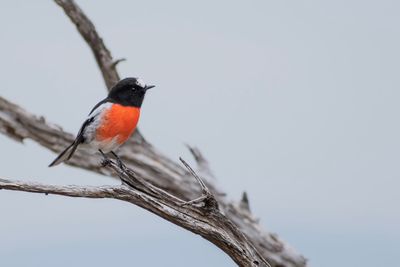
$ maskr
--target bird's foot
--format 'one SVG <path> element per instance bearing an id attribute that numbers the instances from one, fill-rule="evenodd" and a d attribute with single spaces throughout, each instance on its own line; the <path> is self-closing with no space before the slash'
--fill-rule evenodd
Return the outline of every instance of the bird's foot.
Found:
<path id="1" fill-rule="evenodd" d="M 111 161 L 107 155 L 100 149 L 99 150 L 99 151 L 101 154 L 103 158 L 101 163 L 103 167 L 104 167 L 110 164 Z"/>
<path id="2" fill-rule="evenodd" d="M 119 167 L 124 170 L 126 169 L 126 166 L 125 165 L 115 152 L 111 151 L 111 153 L 115 158 L 117 162 Z"/>

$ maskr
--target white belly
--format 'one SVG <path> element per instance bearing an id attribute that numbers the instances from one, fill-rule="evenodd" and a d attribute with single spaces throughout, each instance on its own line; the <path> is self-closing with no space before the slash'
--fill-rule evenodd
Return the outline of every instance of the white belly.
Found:
<path id="1" fill-rule="evenodd" d="M 101 150 L 105 153 L 107 153 L 118 148 L 121 145 L 116 141 L 118 140 L 118 136 L 110 140 L 109 139 L 101 141 L 97 141 L 95 138 L 90 144 L 90 145 L 93 149 L 98 150 L 100 149 Z"/>

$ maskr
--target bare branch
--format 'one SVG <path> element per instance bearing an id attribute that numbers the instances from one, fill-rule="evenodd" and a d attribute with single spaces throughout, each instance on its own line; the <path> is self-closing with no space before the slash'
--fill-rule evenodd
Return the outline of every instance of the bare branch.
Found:
<path id="1" fill-rule="evenodd" d="M 196 161 L 197 165 L 198 165 L 198 169 L 200 173 L 205 175 L 213 180 L 215 179 L 214 175 L 211 169 L 207 160 L 203 155 L 200 150 L 196 147 L 193 147 L 187 144 L 186 145 L 187 147 L 193 156 Z"/>
<path id="2" fill-rule="evenodd" d="M 192 205 L 200 202 L 193 201 L 200 195 L 204 196 L 204 191 L 200 188 L 198 183 L 189 172 L 159 152 L 136 131 L 133 138 L 117 152 L 129 168 L 135 170 L 136 180 L 134 187 L 125 185 L 118 187 L 103 187 L 102 195 L 112 190 L 112 197 L 138 205 L 182 227 L 205 237 L 223 250 L 241 266 L 267 266 L 262 258 L 266 258 L 274 267 L 301 267 L 306 266 L 306 259 L 296 252 L 274 234 L 266 232 L 255 218 L 245 209 L 225 199 L 223 192 L 210 182 L 213 176 L 205 159 L 197 149 L 190 149 L 199 166 L 200 179 L 213 197 L 218 203 L 218 209 L 204 210 L 204 206 Z M 42 117 L 36 116 L 0 97 L 0 132 L 20 142 L 28 138 L 53 151 L 58 153 L 73 141 L 74 136 L 64 131 L 58 126 L 49 123 Z M 64 10 L 92 50 L 103 75 L 108 89 L 120 78 L 115 68 L 118 61 L 114 60 L 96 30 L 93 24 L 73 0 L 55 0 Z M 83 150 L 78 150 L 68 163 L 69 165 L 89 170 L 109 176 L 125 177 L 129 183 L 132 179 L 132 174 L 130 170 L 118 170 L 118 166 L 111 165 L 107 168 L 102 168 L 99 163 L 100 159 Z M 20 188 L 14 182 L 2 180 L 0 186 L 10 186 L 4 189 Z M 184 221 L 174 221 L 174 219 L 189 216 L 199 219 L 192 223 L 188 223 Z M 244 242 L 239 244 L 226 243 L 223 239 L 233 237 Z M 154 201 L 161 196 L 163 200 L 163 213 L 158 208 L 160 201 Z M 73 194 L 71 187 L 63 187 L 65 191 Z M 215 223 L 220 228 L 209 228 Z M 260 259 L 250 264 L 250 259 Z M 24 184 L 25 188 L 29 188 L 28 184 Z M 244 261 L 249 264 L 239 264 Z M 193 213 L 187 214 L 188 210 Z"/>
<path id="3" fill-rule="evenodd" d="M 239 204 L 240 208 L 249 212 L 250 212 L 250 206 L 247 194 L 248 193 L 244 192 L 243 191 L 242 198 Z"/>
<path id="4" fill-rule="evenodd" d="M 217 201 L 211 192 L 203 181 L 195 172 L 186 161 L 184 161 L 181 157 L 180 160 L 183 164 L 188 170 L 191 175 L 196 179 L 199 184 L 201 188 L 202 196 L 196 199 L 187 202 L 182 205 L 191 205 L 197 203 L 204 203 L 205 207 L 209 209 L 213 209 L 218 210 L 218 203 Z"/>
<path id="5" fill-rule="evenodd" d="M 110 89 L 114 84 L 120 80 L 120 78 L 115 68 L 116 64 L 115 64 L 110 52 L 106 47 L 102 39 L 97 32 L 93 24 L 76 3 L 72 0 L 55 0 L 56 3 L 63 8 L 66 14 L 76 26 L 78 31 L 88 44 L 92 50 L 92 51 L 99 66 L 105 81 L 107 88 Z"/>
<path id="6" fill-rule="evenodd" d="M 181 158 L 180 159 L 180 160 L 183 164 L 195 178 L 198 182 L 199 183 L 203 194 L 208 195 L 212 195 L 210 191 L 203 181 L 201 179 L 189 165 Z"/>
<path id="7" fill-rule="evenodd" d="M 43 184 L 40 183 L 26 182 L 16 180 L 14 181 L 0 178 L 0 189 L 28 192 L 35 193 L 41 193 L 46 195 L 51 194 L 67 196 L 72 197 L 95 198 L 112 198 L 113 194 L 113 191 L 119 187 L 108 186 L 98 187 L 84 187 L 71 185 L 69 186 L 59 186 Z"/>
<path id="8" fill-rule="evenodd" d="M 115 69 L 117 65 L 121 62 L 126 61 L 126 59 L 125 58 L 122 58 L 118 59 L 112 62 L 111 67 Z"/>
<path id="9" fill-rule="evenodd" d="M 162 195 L 162 198 L 176 203 L 176 209 L 181 210 L 187 208 L 193 209 L 211 205 L 198 206 L 194 204 L 205 200 L 197 197 L 208 191 L 217 202 L 220 213 L 224 214 L 223 218 L 218 217 L 219 222 L 223 223 L 224 227 L 236 227 L 245 233 L 246 237 L 257 250 L 261 252 L 262 258 L 268 259 L 272 266 L 297 267 L 306 265 L 305 259 L 297 253 L 275 235 L 263 231 L 257 220 L 246 210 L 226 200 L 220 190 L 199 177 L 189 165 L 189 173 L 173 162 L 167 159 L 163 155 L 147 144 L 133 143 L 129 146 L 125 146 L 119 151 L 128 167 L 134 169 L 135 173 L 130 170 L 120 169 L 117 164 L 111 164 L 108 169 L 100 166 L 101 159 L 83 150 L 78 150 L 67 164 L 110 176 L 119 177 L 123 180 L 125 174 L 129 182 L 130 177 L 136 177 L 134 187 L 139 186 L 144 192 L 153 197 Z M 73 135 L 65 132 L 59 127 L 46 122 L 44 118 L 33 115 L 14 104 L 0 97 L 0 132 L 16 140 L 21 141 L 28 138 L 55 152 L 59 152 L 73 140 Z M 126 188 L 117 187 L 122 194 L 118 197 L 112 197 L 131 202 L 151 211 L 160 216 L 174 223 L 174 221 L 160 212 L 146 206 L 137 199 L 143 199 L 143 193 L 134 198 L 126 196 Z M 215 232 L 211 232 L 212 237 L 202 229 L 200 234 L 221 248 Z M 222 249 L 231 257 L 233 252 L 238 250 L 229 251 Z M 46 188 L 41 193 L 55 193 Z M 9 183 L 7 189 L 11 189 L 14 185 Z M 208 216 L 201 220 L 209 222 Z M 3 179 L 1 187 L 6 189 Z M 187 230 L 196 231 L 188 226 Z M 155 201 L 147 196 L 148 201 Z M 106 189 L 115 190 L 117 189 L 105 187 Z M 228 230 L 220 228 L 222 232 Z M 193 175 L 199 180 L 194 180 Z M 22 190 L 30 192 L 35 191 Z"/>
<path id="10" fill-rule="evenodd" d="M 254 247 L 235 225 L 230 222 L 218 209 L 218 206 L 182 206 L 183 201 L 152 185 L 137 177 L 134 172 L 125 166 L 121 166 L 109 159 L 105 159 L 103 164 L 116 171 L 121 179 L 127 185 L 115 186 L 91 187 L 69 186 L 55 186 L 29 182 L 15 181 L 0 179 L 0 189 L 4 189 L 37 193 L 64 195 L 63 196 L 93 198 L 113 198 L 133 203 L 186 229 L 200 235 L 216 244 L 230 255 L 235 262 L 241 266 L 262 266 L 271 267 L 268 263 L 257 251 Z M 186 162 L 182 160 L 186 167 L 190 169 L 194 177 L 204 186 L 202 181 Z M 209 197 L 214 199 L 210 191 L 205 187 L 203 193 L 208 194 L 204 201 Z"/>

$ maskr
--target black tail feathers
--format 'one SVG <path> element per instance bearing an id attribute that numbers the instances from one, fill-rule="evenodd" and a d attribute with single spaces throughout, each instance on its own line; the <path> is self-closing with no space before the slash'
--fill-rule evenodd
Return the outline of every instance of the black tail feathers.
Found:
<path id="1" fill-rule="evenodd" d="M 70 159 L 76 150 L 78 145 L 78 143 L 76 142 L 74 142 L 70 145 L 62 152 L 60 154 L 52 163 L 50 163 L 49 167 L 52 167 L 57 165 L 61 163 Z"/>

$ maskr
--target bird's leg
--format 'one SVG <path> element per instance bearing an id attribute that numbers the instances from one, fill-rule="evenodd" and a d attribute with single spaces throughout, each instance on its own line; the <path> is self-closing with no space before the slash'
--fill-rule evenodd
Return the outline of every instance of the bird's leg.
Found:
<path id="1" fill-rule="evenodd" d="M 126 167 L 122 161 L 115 152 L 111 151 L 110 153 L 114 156 L 118 164 L 121 169 L 126 169 Z"/>
<path id="2" fill-rule="evenodd" d="M 103 157 L 103 159 L 107 159 L 108 161 L 108 158 L 105 154 L 101 149 L 97 150 L 100 152 Z"/>
<path id="3" fill-rule="evenodd" d="M 109 165 L 107 164 L 111 161 L 110 160 L 106 155 L 101 149 L 97 150 L 100 152 L 103 158 L 102 163 L 103 166 Z"/>

